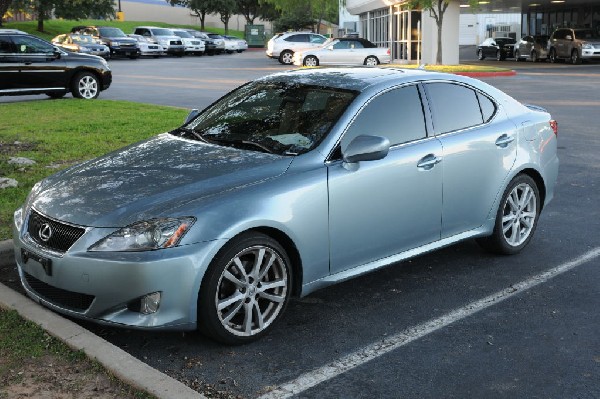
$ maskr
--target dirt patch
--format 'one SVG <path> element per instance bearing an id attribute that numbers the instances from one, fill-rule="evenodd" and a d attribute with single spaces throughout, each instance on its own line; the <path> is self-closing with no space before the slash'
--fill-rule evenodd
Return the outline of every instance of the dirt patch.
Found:
<path id="1" fill-rule="evenodd" d="M 15 141 L 11 143 L 0 141 L 0 155 L 14 155 L 20 152 L 25 151 L 34 151 L 37 147 L 37 143 L 31 143 L 25 142 Z"/>
<path id="2" fill-rule="evenodd" d="M 0 398 L 7 399 L 42 398 L 62 399 L 97 398 L 101 399 L 116 398 L 136 398 L 134 394 L 130 393 L 128 388 L 124 388 L 119 382 L 108 377 L 108 375 L 81 361 L 70 362 L 52 355 L 48 355 L 41 358 L 27 360 L 24 364 L 20 364 L 18 368 L 8 368 L 0 362 Z"/>

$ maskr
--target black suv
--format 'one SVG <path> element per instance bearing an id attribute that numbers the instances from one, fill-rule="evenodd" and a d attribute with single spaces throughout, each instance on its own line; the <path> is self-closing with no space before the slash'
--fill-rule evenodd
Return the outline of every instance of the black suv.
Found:
<path id="1" fill-rule="evenodd" d="M 141 54 L 137 40 L 127 36 L 121 29 L 115 27 L 101 26 L 76 26 L 71 29 L 71 33 L 79 33 L 89 35 L 99 40 L 104 44 L 109 47 L 111 58 L 117 56 L 124 56 L 133 59 L 139 58 Z"/>
<path id="2" fill-rule="evenodd" d="M 108 89 L 112 81 L 112 75 L 107 63 L 103 58 L 97 56 L 73 53 L 62 50 L 41 39 L 21 31 L 10 29 L 0 29 L 0 95 L 46 94 L 53 98 L 60 98 L 70 91 L 75 98 L 92 99 L 98 97 L 100 91 Z"/>

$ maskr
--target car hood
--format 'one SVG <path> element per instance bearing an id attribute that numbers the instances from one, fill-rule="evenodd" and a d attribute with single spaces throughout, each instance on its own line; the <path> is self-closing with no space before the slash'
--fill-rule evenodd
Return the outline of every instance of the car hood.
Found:
<path id="1" fill-rule="evenodd" d="M 155 137 L 62 171 L 46 179 L 34 191 L 27 205 L 52 218 L 78 225 L 100 227 L 121 227 L 137 221 L 164 216 L 193 215 L 192 211 L 185 208 L 185 203 L 275 177 L 285 172 L 294 158 L 212 145 L 178 138 L 169 134 L 162 134 Z"/>

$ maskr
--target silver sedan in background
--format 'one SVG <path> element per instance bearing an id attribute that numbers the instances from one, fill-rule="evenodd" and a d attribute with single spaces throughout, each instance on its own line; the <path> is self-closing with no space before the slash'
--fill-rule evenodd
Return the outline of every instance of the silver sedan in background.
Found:
<path id="1" fill-rule="evenodd" d="M 370 41 L 360 38 L 335 38 L 333 39 L 328 39 L 321 48 L 300 50 L 295 52 L 293 56 L 293 64 L 300 66 L 339 65 L 360 65 L 375 66 L 381 64 L 388 64 L 391 60 L 391 53 L 389 48 L 378 47 Z"/>
<path id="2" fill-rule="evenodd" d="M 21 282 L 30 297 L 60 313 L 105 324 L 145 329 L 196 329 L 219 341 L 231 344 L 250 342 L 266 334 L 280 318 L 291 296 L 302 296 L 335 283 L 473 237 L 485 248 L 498 254 L 517 254 L 534 236 L 540 212 L 553 197 L 558 170 L 556 123 L 543 108 L 524 105 L 486 83 L 465 77 L 414 70 L 367 68 L 300 69 L 271 75 L 241 86 L 201 112 L 193 111 L 182 127 L 59 172 L 37 184 L 14 217 L 14 245 Z"/>

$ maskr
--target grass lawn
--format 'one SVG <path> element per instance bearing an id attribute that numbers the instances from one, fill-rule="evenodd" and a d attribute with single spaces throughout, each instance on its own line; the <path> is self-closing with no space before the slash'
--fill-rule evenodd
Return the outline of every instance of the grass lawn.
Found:
<path id="1" fill-rule="evenodd" d="M 142 26 L 146 25 L 157 26 L 166 28 L 171 27 L 186 28 L 200 30 L 200 25 L 181 25 L 169 24 L 165 22 L 145 21 L 108 21 L 101 19 L 84 19 L 76 21 L 58 19 L 44 20 L 44 32 L 37 32 L 37 21 L 17 22 L 5 22 L 3 28 L 9 29 L 18 29 L 49 41 L 54 37 L 61 34 L 70 32 L 72 27 L 79 25 L 92 25 L 113 26 L 120 29 L 127 34 L 132 33 L 136 26 Z M 244 37 L 244 32 L 230 29 L 228 34 L 242 38 Z M 212 32 L 222 34 L 226 31 L 221 28 L 206 28 L 206 32 Z"/>
<path id="2" fill-rule="evenodd" d="M 155 135 L 172 129 L 182 124 L 189 110 L 170 107 L 135 103 L 123 101 L 101 100 L 86 101 L 68 98 L 59 100 L 40 100 L 23 103 L 8 103 L 0 105 L 0 177 L 12 178 L 18 181 L 19 187 L 0 189 L 0 240 L 11 238 L 11 229 L 14 210 L 23 203 L 32 186 L 41 179 L 61 169 Z M 11 157 L 24 157 L 34 160 L 36 164 L 29 166 L 24 166 L 7 163 Z"/>
<path id="3" fill-rule="evenodd" d="M 52 20 L 44 21 L 44 32 L 37 32 L 37 21 L 15 22 L 4 23 L 3 28 L 10 29 L 18 29 L 37 36 L 49 41 L 57 35 L 70 32 L 72 27 L 80 25 L 93 25 L 112 26 L 120 28 L 126 34 L 133 33 L 135 27 L 140 26 L 177 27 L 200 30 L 199 25 L 178 25 L 152 21 L 134 21 L 86 20 Z M 230 29 L 228 34 L 242 38 L 244 37 L 244 32 Z M 219 28 L 206 28 L 206 31 L 223 34 L 225 29 Z"/>

